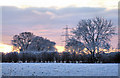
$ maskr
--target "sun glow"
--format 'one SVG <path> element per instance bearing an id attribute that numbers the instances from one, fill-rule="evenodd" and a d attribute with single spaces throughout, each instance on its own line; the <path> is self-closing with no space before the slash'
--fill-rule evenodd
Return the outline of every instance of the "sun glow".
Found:
<path id="1" fill-rule="evenodd" d="M 64 46 L 54 46 L 57 48 L 58 52 L 63 52 L 64 50 Z"/>
<path id="2" fill-rule="evenodd" d="M 13 46 L 5 44 L 0 43 L 0 52 L 5 52 L 3 53 L 12 52 L 13 48 Z M 57 48 L 58 52 L 63 52 L 64 50 L 64 46 L 54 46 Z M 19 50 L 15 50 L 13 51 L 17 51 Z"/>
<path id="3" fill-rule="evenodd" d="M 1 43 L 0 44 L 0 52 L 5 52 L 3 53 L 12 52 L 13 50 L 13 46 Z M 120 52 L 120 49 L 110 49 L 108 50 L 104 49 L 100 49 L 100 51 L 104 51 L 105 53 L 116 52 Z M 58 52 L 63 52 L 65 50 L 64 46 L 59 46 L 57 45 L 55 46 Z M 18 49 L 14 50 L 14 51 L 19 52 L 19 50 Z M 84 49 L 85 53 L 87 50 L 88 49 Z"/>
<path id="4" fill-rule="evenodd" d="M 12 49 L 13 47 L 9 45 L 0 43 L 0 52 L 5 52 L 3 53 L 12 52 Z"/>

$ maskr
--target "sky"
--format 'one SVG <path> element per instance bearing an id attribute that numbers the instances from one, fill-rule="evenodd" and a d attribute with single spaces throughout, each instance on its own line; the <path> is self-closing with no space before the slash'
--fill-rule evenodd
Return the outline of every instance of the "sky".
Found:
<path id="1" fill-rule="evenodd" d="M 70 27 L 68 28 L 73 28 L 77 26 L 78 22 L 83 19 L 88 19 L 98 17 L 104 17 L 105 19 L 112 20 L 114 26 L 115 24 L 116 28 L 116 32 L 117 32 L 118 20 L 118 0 L 83 0 L 85 1 L 81 0 L 2 0 L 4 1 L 0 2 L 0 6 L 2 7 L 2 10 L 0 14 L 2 14 L 2 43 L 1 41 L 2 46 L 5 45 L 11 45 L 11 41 L 13 36 L 22 32 L 24 32 L 26 31 L 34 33 L 35 35 L 44 37 L 50 39 L 51 41 L 55 41 L 58 48 L 63 47 L 64 45 L 63 40 L 64 42 L 64 37 L 60 36 L 64 34 L 64 32 L 63 28 L 67 25 Z M 112 47 L 115 48 L 117 47 L 117 36 L 114 37 L 110 39 L 112 40 L 111 43 Z"/>

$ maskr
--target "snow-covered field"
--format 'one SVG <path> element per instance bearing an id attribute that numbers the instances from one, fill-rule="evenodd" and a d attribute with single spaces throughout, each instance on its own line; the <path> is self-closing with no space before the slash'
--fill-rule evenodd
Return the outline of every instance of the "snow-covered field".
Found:
<path id="1" fill-rule="evenodd" d="M 2 63 L 2 75 L 5 76 L 118 76 L 118 64 L 91 64 L 75 63 L 77 64 L 73 63 Z"/>

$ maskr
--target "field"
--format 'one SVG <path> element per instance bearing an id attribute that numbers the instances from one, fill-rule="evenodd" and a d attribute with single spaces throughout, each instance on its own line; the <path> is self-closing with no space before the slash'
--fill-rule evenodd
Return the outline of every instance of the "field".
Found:
<path id="1" fill-rule="evenodd" d="M 5 76 L 118 76 L 118 64 L 91 64 L 75 63 L 2 63 L 2 75 Z"/>

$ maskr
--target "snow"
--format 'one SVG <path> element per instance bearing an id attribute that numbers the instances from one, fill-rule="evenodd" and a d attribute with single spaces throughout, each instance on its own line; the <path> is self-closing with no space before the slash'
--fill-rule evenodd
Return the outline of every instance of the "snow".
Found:
<path id="1" fill-rule="evenodd" d="M 2 63 L 2 75 L 5 76 L 118 76 L 118 64 L 92 64 L 76 63 Z"/>

